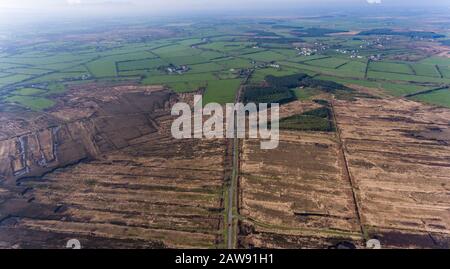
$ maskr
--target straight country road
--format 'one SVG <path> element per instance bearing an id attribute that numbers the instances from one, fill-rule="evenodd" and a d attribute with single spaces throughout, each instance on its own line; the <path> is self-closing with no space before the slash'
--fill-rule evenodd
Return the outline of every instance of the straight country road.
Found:
<path id="1" fill-rule="evenodd" d="M 237 231 L 237 225 L 235 225 L 235 217 L 234 213 L 237 213 L 238 190 L 239 168 L 239 160 L 240 150 L 239 152 L 240 141 L 237 135 L 237 118 L 235 112 L 234 117 L 234 134 L 232 151 L 233 159 L 232 175 L 228 190 L 227 220 L 227 249 L 234 249 L 236 245 Z M 250 70 L 248 75 L 239 88 L 236 94 L 235 100 L 235 104 L 241 101 L 241 96 L 245 86 L 246 85 L 254 70 Z"/>
<path id="2" fill-rule="evenodd" d="M 237 184 L 239 173 L 239 139 L 237 136 L 237 120 L 235 114 L 234 121 L 234 134 L 232 151 L 233 159 L 232 175 L 231 180 L 228 191 L 228 204 L 227 221 L 228 237 L 227 248 L 232 250 L 235 246 L 236 231 L 234 223 L 234 212 L 236 207 L 237 195 Z M 239 102 L 240 98 L 240 93 L 242 90 L 243 86 L 241 86 L 236 94 L 236 98 L 235 103 Z"/>

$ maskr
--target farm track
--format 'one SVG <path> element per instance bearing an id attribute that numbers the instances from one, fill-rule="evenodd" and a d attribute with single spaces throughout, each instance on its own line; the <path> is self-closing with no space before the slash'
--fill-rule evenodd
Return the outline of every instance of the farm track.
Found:
<path id="1" fill-rule="evenodd" d="M 346 148 L 345 143 L 341 137 L 341 131 L 336 116 L 334 106 L 332 101 L 330 104 L 332 115 L 336 130 L 336 136 L 338 140 L 339 146 L 339 156 L 342 160 L 344 165 L 345 178 L 347 178 L 349 182 L 351 189 L 353 200 L 355 210 L 358 224 L 360 228 L 361 234 L 363 238 L 366 234 L 365 229 L 362 223 L 361 218 L 361 207 L 357 193 L 358 189 L 356 183 L 352 177 L 349 169 L 348 162 L 346 155 Z"/>

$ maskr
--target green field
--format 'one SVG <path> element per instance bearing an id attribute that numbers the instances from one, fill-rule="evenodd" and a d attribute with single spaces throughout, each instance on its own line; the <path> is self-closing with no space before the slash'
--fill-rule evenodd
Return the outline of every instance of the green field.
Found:
<path id="1" fill-rule="evenodd" d="M 28 79 L 33 76 L 28 75 L 18 74 L 13 74 L 15 75 L 10 75 L 5 77 L 1 77 L 0 80 L 0 87 L 5 86 L 11 84 L 18 83 L 26 79 Z"/>
<path id="2" fill-rule="evenodd" d="M 308 61 L 307 64 L 311 65 L 316 66 L 327 68 L 336 68 L 349 62 L 349 60 L 340 58 L 330 57 L 331 58 L 320 59 Z"/>
<path id="3" fill-rule="evenodd" d="M 265 51 L 263 52 L 259 52 L 255 53 L 247 54 L 242 55 L 241 57 L 246 58 L 259 62 L 268 62 L 282 60 L 283 60 L 289 57 L 282 54 L 276 52 L 270 51 Z"/>
<path id="4" fill-rule="evenodd" d="M 27 68 L 21 67 L 23 68 L 15 68 L 9 69 L 9 72 L 12 72 L 17 74 L 32 75 L 41 75 L 53 71 L 49 69 Z"/>
<path id="5" fill-rule="evenodd" d="M 191 68 L 190 73 L 206 73 L 211 72 L 224 70 L 225 68 L 224 66 L 220 65 L 220 63 L 211 62 L 209 63 L 199 64 L 191 65 L 190 68 Z"/>
<path id="6" fill-rule="evenodd" d="M 417 95 L 417 96 L 412 97 L 413 100 L 422 101 L 430 104 L 442 106 L 450 108 L 450 90 L 448 89 L 442 89 L 444 90 L 435 91 L 430 93 Z"/>
<path id="7" fill-rule="evenodd" d="M 224 59 L 221 59 L 214 61 L 222 66 L 226 69 L 248 68 L 252 67 L 251 61 L 247 59 L 237 58 L 228 58 Z"/>
<path id="8" fill-rule="evenodd" d="M 391 95 L 396 96 L 401 96 L 412 93 L 429 89 L 429 87 L 412 84 L 405 84 L 395 83 L 383 81 L 375 82 L 377 81 L 358 80 L 352 79 L 338 78 L 327 76 L 320 76 L 316 78 L 333 81 L 346 85 L 349 85 L 353 84 L 369 88 L 373 88 L 382 90 Z"/>
<path id="9" fill-rule="evenodd" d="M 329 58 L 329 56 L 317 54 L 318 55 L 302 56 L 300 55 L 292 59 L 290 59 L 290 61 L 299 62 L 307 62 L 313 60 L 324 59 Z"/>
<path id="10" fill-rule="evenodd" d="M 189 92 L 206 87 L 205 100 L 225 103 L 233 100 L 233 95 L 244 75 L 241 69 L 248 69 L 253 71 L 250 82 L 257 84 L 263 83 L 267 75 L 271 75 L 279 77 L 301 73 L 346 85 L 356 85 L 382 90 L 387 94 L 394 96 L 400 96 L 428 89 L 436 88 L 444 84 L 450 84 L 450 59 L 436 56 L 419 58 L 418 60 L 396 60 L 399 54 L 416 55 L 421 53 L 407 47 L 399 46 L 396 42 L 411 43 L 409 39 L 399 37 L 391 48 L 386 44 L 382 50 L 365 46 L 379 37 L 329 36 L 304 36 L 299 40 L 291 31 L 301 26 L 305 29 L 324 28 L 312 21 L 299 20 L 294 22 L 278 23 L 274 29 L 271 24 L 259 24 L 254 22 L 238 23 L 227 25 L 191 25 L 171 37 L 128 39 L 110 41 L 82 42 L 61 40 L 57 42 L 50 41 L 22 47 L 13 53 L 2 52 L 0 60 L 0 98 L 31 108 L 46 107 L 42 99 L 62 93 L 72 84 L 78 84 L 97 82 L 131 82 L 146 85 L 164 85 L 178 92 Z M 317 93 L 315 89 L 295 89 L 293 92 L 299 100 L 309 100 Z M 170 65 L 188 65 L 189 70 L 182 74 L 170 74 L 159 68 Z M 300 55 L 303 47 L 317 49 L 309 57 Z M 381 61 L 372 61 L 367 65 L 370 55 L 382 55 Z M 268 67 L 264 65 L 275 61 L 281 68 Z M 32 106 L 33 101 L 42 105 Z M 350 27 L 344 23 L 342 29 Z M 170 28 L 179 30 L 177 25 Z M 358 54 L 351 57 L 350 52 Z M 434 97 L 420 96 L 429 99 Z M 261 34 L 264 38 L 258 39 Z"/>
<path id="11" fill-rule="evenodd" d="M 66 91 L 66 88 L 64 84 L 56 83 L 51 83 L 47 85 L 47 92 L 44 94 L 47 96 L 49 96 L 58 94 L 62 93 Z"/>
<path id="12" fill-rule="evenodd" d="M 263 69 L 257 69 L 253 74 L 251 78 L 251 81 L 255 83 L 259 82 L 264 81 L 265 77 L 268 75 L 280 76 L 291 75 L 298 73 L 299 73 L 299 71 L 295 69 L 289 68 L 275 69 L 277 68 L 265 68 Z"/>
<path id="13" fill-rule="evenodd" d="M 22 89 L 18 89 L 12 92 L 13 95 L 19 95 L 26 96 L 33 95 L 37 95 L 41 94 L 46 93 L 46 91 L 41 89 L 31 88 L 20 88 Z"/>
<path id="14" fill-rule="evenodd" d="M 298 99 L 303 101 L 310 100 L 315 96 L 321 93 L 320 92 L 320 91 L 316 89 L 312 88 L 298 88 L 294 90 L 293 90 L 295 94 Z"/>
<path id="15" fill-rule="evenodd" d="M 234 103 L 236 93 L 241 83 L 241 79 L 233 79 L 229 80 L 216 80 L 208 81 L 207 88 L 203 98 L 203 104 L 215 102 L 221 104 Z"/>
<path id="16" fill-rule="evenodd" d="M 450 79 L 450 67 L 447 67 L 439 66 L 439 69 L 442 74 L 444 78 L 449 79 Z"/>
<path id="17" fill-rule="evenodd" d="M 413 64 L 411 65 L 414 70 L 416 74 L 416 75 L 420 76 L 435 77 L 440 77 L 440 75 L 438 71 L 434 65 L 420 64 Z"/>
<path id="18" fill-rule="evenodd" d="M 228 52 L 239 51 L 247 48 L 251 48 L 256 44 L 252 42 L 224 42 L 218 41 L 220 42 L 213 42 L 205 45 L 201 45 L 200 48 L 207 49 L 224 52 Z M 258 51 L 257 49 L 253 49 L 254 51 Z"/>
<path id="19" fill-rule="evenodd" d="M 181 74 L 183 75 L 178 74 L 162 75 L 164 74 L 158 75 L 150 76 L 144 79 L 142 82 L 145 85 L 154 85 L 170 83 L 177 82 L 192 82 L 207 81 L 216 80 L 217 78 L 211 73 L 204 73 L 192 74 L 186 73 L 188 74 Z"/>
<path id="20" fill-rule="evenodd" d="M 182 93 L 183 92 L 190 92 L 195 91 L 201 88 L 205 88 L 207 85 L 208 84 L 207 81 L 192 81 L 190 82 L 177 82 L 167 83 L 167 85 L 168 87 L 176 92 Z"/>
<path id="21" fill-rule="evenodd" d="M 450 58 L 444 57 L 440 57 L 434 56 L 425 59 L 421 61 L 420 62 L 420 63 L 425 64 L 434 65 L 445 66 L 450 67 Z"/>
<path id="22" fill-rule="evenodd" d="M 374 71 L 390 73 L 396 73 L 414 75 L 414 70 L 407 64 L 402 63 L 384 62 L 371 62 L 369 66 L 369 70 Z"/>
<path id="23" fill-rule="evenodd" d="M 17 103 L 27 108 L 38 111 L 46 109 L 52 107 L 55 103 L 55 102 L 49 99 L 42 97 L 25 96 L 13 95 L 15 96 L 7 97 L 5 100 L 10 103 Z"/>
<path id="24" fill-rule="evenodd" d="M 368 78 L 378 80 L 402 81 L 409 82 L 430 83 L 450 83 L 450 79 L 446 78 L 442 79 L 438 77 L 428 77 L 412 75 L 396 73 L 384 72 L 373 71 L 369 71 L 368 74 Z"/>
<path id="25" fill-rule="evenodd" d="M 104 58 L 91 62 L 86 65 L 89 71 L 93 76 L 98 78 L 101 77 L 112 77 L 117 76 L 116 70 L 115 61 L 114 57 L 107 57 L 109 58 Z"/>
<path id="26" fill-rule="evenodd" d="M 158 58 L 151 58 L 149 59 L 131 60 L 129 61 L 117 62 L 117 64 L 119 71 L 126 71 L 141 70 L 145 70 L 154 69 L 160 66 L 165 65 L 168 63 Z"/>
<path id="27" fill-rule="evenodd" d="M 362 78 L 364 77 L 367 64 L 366 62 L 355 61 L 351 61 L 346 63 L 346 64 L 339 67 L 336 72 L 340 75 L 345 76 L 355 77 Z"/>

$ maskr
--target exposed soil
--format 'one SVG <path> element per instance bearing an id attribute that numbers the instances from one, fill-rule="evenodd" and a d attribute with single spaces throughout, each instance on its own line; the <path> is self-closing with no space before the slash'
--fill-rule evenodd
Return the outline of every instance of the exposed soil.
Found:
<path id="1" fill-rule="evenodd" d="M 232 157 L 232 140 L 175 140 L 169 132 L 173 118 L 170 114 L 170 105 L 179 100 L 192 101 L 192 94 L 177 95 L 160 87 L 124 86 L 106 87 L 92 86 L 71 91 L 59 98 L 57 106 L 46 112 L 0 113 L 2 126 L 0 146 L 0 248 L 64 248 L 68 239 L 78 239 L 84 248 L 226 248 L 224 192 L 231 177 Z M 281 131 L 279 149 L 261 151 L 259 139 L 244 139 L 241 150 L 238 189 L 238 248 L 363 248 L 367 239 L 378 238 L 384 248 L 449 248 L 450 237 L 450 110 L 401 99 L 359 99 L 333 101 L 332 108 L 337 131 L 333 133 Z M 317 108 L 318 104 L 311 102 L 294 102 L 281 107 L 280 116 L 286 117 Z"/>
<path id="2" fill-rule="evenodd" d="M 334 101 L 333 106 L 338 133 L 334 134 L 303 132 L 281 132 L 280 146 L 277 150 L 267 151 L 260 150 L 258 141 L 245 140 L 243 148 L 242 165 L 243 174 L 240 181 L 241 217 L 240 241 L 241 247 L 286 248 L 338 248 L 350 244 L 358 248 L 363 247 L 368 239 L 378 238 L 384 248 L 447 248 L 450 241 L 450 196 L 448 182 L 450 178 L 450 110 L 428 106 L 416 102 L 397 99 L 360 99 L 356 101 Z"/>
<path id="3" fill-rule="evenodd" d="M 158 87 L 121 86 L 112 88 L 80 89 L 61 97 L 57 107 L 43 115 L 59 124 L 54 126 L 47 121 L 25 134 L 16 135 L 0 142 L 1 170 L 3 182 L 0 186 L 0 248 L 64 248 L 68 239 L 79 239 L 83 248 L 210 248 L 223 247 L 223 222 L 224 218 L 223 199 L 224 180 L 227 174 L 227 144 L 225 140 L 175 140 L 170 133 L 171 122 L 170 109 L 172 103 L 183 98 L 193 99 L 192 96 L 180 96 Z"/>

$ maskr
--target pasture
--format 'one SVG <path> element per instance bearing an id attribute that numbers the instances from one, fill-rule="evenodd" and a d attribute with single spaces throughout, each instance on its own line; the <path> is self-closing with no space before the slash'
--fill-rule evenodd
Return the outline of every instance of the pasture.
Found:
<path id="1" fill-rule="evenodd" d="M 368 36 L 357 39 L 350 36 L 333 35 L 307 36 L 299 39 L 292 35 L 292 31 L 299 31 L 298 25 L 281 24 L 274 28 L 269 24 L 259 26 L 253 32 L 251 26 L 237 25 L 232 27 L 218 26 L 199 30 L 198 35 L 192 36 L 187 34 L 183 37 L 170 37 L 151 40 L 134 40 L 126 42 L 117 42 L 81 43 L 68 41 L 25 46 L 13 54 L 3 53 L 0 58 L 0 99 L 28 107 L 41 108 L 51 104 L 38 99 L 64 92 L 68 85 L 90 82 L 105 82 L 127 81 L 147 85 L 165 85 L 177 92 L 186 92 L 206 88 L 205 97 L 206 101 L 228 102 L 232 99 L 232 95 L 238 87 L 237 82 L 242 80 L 241 70 L 253 70 L 250 83 L 262 83 L 267 75 L 282 76 L 303 73 L 313 76 L 324 77 L 328 80 L 348 85 L 355 85 L 384 91 L 387 95 L 400 96 L 450 83 L 450 59 L 436 56 L 426 57 L 416 61 L 410 60 L 392 60 L 392 55 L 406 54 L 417 55 L 417 51 L 397 46 L 384 47 L 382 60 L 368 61 L 369 56 L 379 53 L 377 49 L 365 46 L 376 37 Z M 175 66 L 187 65 L 190 70 L 181 74 L 167 72 L 162 68 L 171 64 Z M 295 92 L 299 99 L 307 99 L 314 89 Z M 312 50 L 311 55 L 301 55 L 300 50 L 303 46 Z M 422 97 L 430 101 L 443 93 Z M 264 66 L 274 62 L 279 68 Z M 404 37 L 397 37 L 400 42 L 408 42 Z M 34 100 L 41 104 L 34 106 L 29 105 Z M 308 29 L 316 29 L 314 25 L 308 25 Z M 196 30 L 195 26 L 190 26 L 192 30 Z"/>

